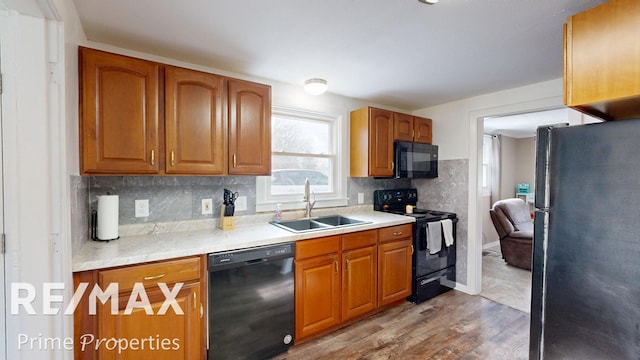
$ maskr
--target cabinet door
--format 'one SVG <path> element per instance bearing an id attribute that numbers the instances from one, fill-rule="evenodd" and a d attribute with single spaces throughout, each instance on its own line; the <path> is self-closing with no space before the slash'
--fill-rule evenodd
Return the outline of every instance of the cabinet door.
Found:
<path id="1" fill-rule="evenodd" d="M 411 237 L 404 240 L 380 244 L 378 247 L 378 256 L 379 260 L 378 269 L 378 277 L 379 281 L 378 288 L 378 305 L 380 306 L 392 303 L 405 298 L 411 294 L 412 245 Z"/>
<path id="2" fill-rule="evenodd" d="M 391 111 L 373 108 L 370 108 L 369 127 L 369 176 L 393 176 L 393 120 Z"/>
<path id="3" fill-rule="evenodd" d="M 377 257 L 375 245 L 363 248 L 347 251 L 342 254 L 343 273 L 342 280 L 342 319 L 343 321 L 366 313 L 375 309 L 377 302 Z"/>
<path id="4" fill-rule="evenodd" d="M 304 338 L 320 332 L 333 326 L 340 324 L 340 265 L 337 253 L 324 256 L 295 261 L 295 317 L 296 326 L 295 333 L 296 339 Z"/>
<path id="5" fill-rule="evenodd" d="M 204 347 L 201 341 L 200 319 L 201 313 L 200 284 L 196 282 L 185 283 L 175 299 L 184 314 L 178 315 L 170 306 L 164 315 L 158 315 L 165 301 L 165 296 L 159 288 L 155 287 L 145 289 L 154 315 L 147 315 L 144 308 L 135 307 L 129 315 L 125 313 L 127 304 L 130 300 L 130 292 L 119 294 L 118 314 L 110 314 L 111 306 L 111 301 L 100 305 L 98 310 L 99 322 L 97 339 L 117 339 L 123 347 L 126 343 L 127 347 L 120 352 L 117 346 L 113 349 L 114 344 L 106 340 L 98 347 L 99 359 L 152 359 L 156 360 L 191 359 L 202 359 L 204 355 Z M 141 301 L 140 296 L 133 300 Z M 169 289 L 173 289 L 173 285 L 168 285 Z M 95 342 L 90 346 L 99 346 Z"/>
<path id="6" fill-rule="evenodd" d="M 229 138 L 229 164 L 228 175 L 269 175 L 271 171 L 271 92 L 270 86 L 234 79 L 229 79 L 228 84 Z"/>
<path id="7" fill-rule="evenodd" d="M 414 129 L 415 131 L 414 142 L 420 143 L 431 144 L 432 142 L 432 120 L 427 118 L 418 117 L 414 117 Z"/>
<path id="8" fill-rule="evenodd" d="M 414 117 L 410 115 L 399 113 L 393 113 L 394 139 L 394 140 L 401 141 L 413 142 L 415 133 L 414 126 Z"/>
<path id="9" fill-rule="evenodd" d="M 80 95 L 81 101 L 80 132 L 81 174 L 155 174 L 159 172 L 159 138 L 158 91 L 159 67 L 157 63 L 80 47 L 81 84 Z"/>
<path id="10" fill-rule="evenodd" d="M 608 2 L 568 18 L 565 30 L 565 105 L 575 106 L 606 119 L 621 119 L 640 116 L 640 110 L 637 105 L 640 92 L 640 29 L 637 22 L 640 17 L 640 3 L 636 0 L 617 0 Z"/>
<path id="11" fill-rule="evenodd" d="M 224 150 L 225 126 L 223 111 L 224 80 L 221 76 L 185 69 L 172 67 L 167 67 L 165 71 L 165 129 L 166 133 L 165 152 L 166 174 L 211 174 L 220 175 L 224 174 Z"/>

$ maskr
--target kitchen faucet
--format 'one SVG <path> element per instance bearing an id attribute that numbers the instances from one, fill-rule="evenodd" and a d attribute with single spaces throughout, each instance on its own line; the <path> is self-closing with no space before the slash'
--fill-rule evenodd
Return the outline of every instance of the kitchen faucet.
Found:
<path id="1" fill-rule="evenodd" d="M 303 201 L 306 203 L 305 208 L 305 218 L 310 218 L 311 216 L 311 211 L 314 206 L 315 206 L 316 202 L 315 197 L 315 193 L 313 193 L 314 199 L 312 202 L 310 199 L 310 183 L 309 178 L 305 178 L 304 191 L 304 196 Z"/>

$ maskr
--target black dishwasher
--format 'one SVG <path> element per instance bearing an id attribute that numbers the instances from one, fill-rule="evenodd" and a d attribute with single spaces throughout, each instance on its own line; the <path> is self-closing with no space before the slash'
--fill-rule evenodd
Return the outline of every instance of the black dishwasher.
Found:
<path id="1" fill-rule="evenodd" d="M 286 351 L 293 344 L 294 334 L 294 268 L 293 263 L 294 243 L 288 243 L 226 252 L 209 254 L 208 263 L 209 280 L 208 295 L 209 329 L 209 342 L 208 359 L 265 359 Z"/>

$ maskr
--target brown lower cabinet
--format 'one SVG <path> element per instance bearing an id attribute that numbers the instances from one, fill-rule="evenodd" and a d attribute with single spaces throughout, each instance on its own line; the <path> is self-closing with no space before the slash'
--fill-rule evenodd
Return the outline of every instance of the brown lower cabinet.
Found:
<path id="1" fill-rule="evenodd" d="M 411 294 L 412 243 L 411 224 L 378 229 L 296 242 L 295 273 L 295 299 L 296 343 L 300 343 L 331 331 L 381 310 L 385 307 L 401 301 Z"/>
<path id="2" fill-rule="evenodd" d="M 334 236 L 296 242 L 295 270 L 295 332 L 296 342 L 300 339 L 305 338 L 341 324 L 340 299 L 340 236 Z"/>
<path id="3" fill-rule="evenodd" d="M 205 256 L 197 256 L 116 268 L 96 270 L 74 273 L 74 283 L 76 288 L 82 283 L 88 283 L 87 289 L 75 313 L 75 359 L 206 359 L 206 324 L 205 307 L 206 301 Z M 117 284 L 117 303 L 113 310 L 111 298 L 103 304 L 96 299 L 96 315 L 90 315 L 90 307 L 92 300 L 89 294 L 96 284 L 103 291 L 107 290 L 110 284 Z M 180 290 L 176 291 L 178 283 L 182 284 Z M 142 307 L 148 303 L 148 308 Z"/>

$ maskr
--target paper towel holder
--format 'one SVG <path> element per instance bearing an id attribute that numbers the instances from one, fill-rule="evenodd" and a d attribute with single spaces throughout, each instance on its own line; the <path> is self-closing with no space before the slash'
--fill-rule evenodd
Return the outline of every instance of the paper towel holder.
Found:
<path id="1" fill-rule="evenodd" d="M 120 238 L 120 235 L 116 238 L 112 239 L 102 239 L 98 238 L 97 233 L 97 222 L 98 224 L 97 210 L 92 210 L 90 220 L 90 238 L 94 241 L 104 241 L 108 242 L 112 240 L 116 240 Z"/>

